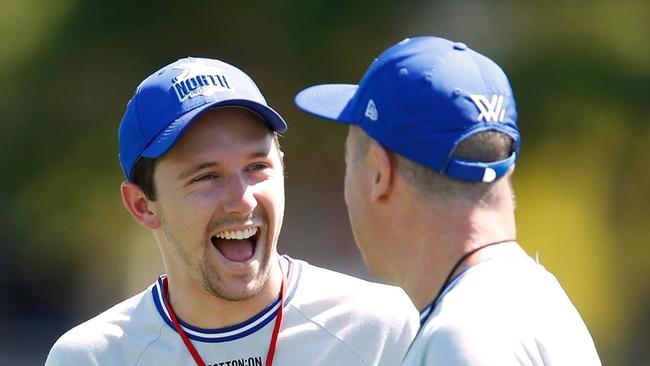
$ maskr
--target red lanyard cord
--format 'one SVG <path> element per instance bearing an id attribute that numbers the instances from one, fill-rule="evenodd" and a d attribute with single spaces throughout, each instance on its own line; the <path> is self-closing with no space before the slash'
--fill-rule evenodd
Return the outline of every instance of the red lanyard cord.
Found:
<path id="1" fill-rule="evenodd" d="M 177 332 L 181 337 L 186 347 L 195 361 L 198 366 L 206 366 L 206 365 L 200 356 L 198 352 L 189 339 L 187 335 L 180 325 L 177 318 L 175 313 L 172 308 L 170 303 L 168 287 L 168 282 L 167 278 L 164 278 L 163 283 L 163 289 L 165 297 L 165 305 L 168 313 Z"/>
<path id="2" fill-rule="evenodd" d="M 280 298 L 280 302 L 278 310 L 276 316 L 276 320 L 274 326 L 265 364 L 267 366 L 272 366 L 273 361 L 275 352 L 276 351 L 279 333 L 283 317 L 283 311 L 285 298 L 284 298 L 286 290 L 285 288 L 286 284 L 284 273 L 283 273 L 281 285 Z"/>
<path id="3" fill-rule="evenodd" d="M 165 306 L 169 314 L 175 329 L 182 339 L 187 349 L 198 366 L 207 366 L 181 326 L 171 306 L 169 295 L 167 278 L 163 278 L 163 292 L 165 299 Z M 274 355 L 277 347 L 278 337 L 283 317 L 283 311 L 285 298 L 286 284 L 285 276 L 283 272 L 280 293 L 280 300 L 272 335 L 270 342 L 265 365 L 268 366 L 272 366 Z"/>

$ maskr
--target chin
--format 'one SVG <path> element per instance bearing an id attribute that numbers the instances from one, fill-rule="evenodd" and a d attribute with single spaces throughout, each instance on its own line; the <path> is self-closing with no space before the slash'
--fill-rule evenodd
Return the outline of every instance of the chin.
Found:
<path id="1" fill-rule="evenodd" d="M 269 271 L 262 267 L 253 273 L 246 275 L 237 275 L 227 274 L 224 276 L 220 276 L 214 272 L 209 275 L 203 274 L 203 282 L 204 288 L 215 296 L 219 298 L 231 301 L 244 301 L 252 298 L 259 294 L 265 288 L 269 281 Z"/>

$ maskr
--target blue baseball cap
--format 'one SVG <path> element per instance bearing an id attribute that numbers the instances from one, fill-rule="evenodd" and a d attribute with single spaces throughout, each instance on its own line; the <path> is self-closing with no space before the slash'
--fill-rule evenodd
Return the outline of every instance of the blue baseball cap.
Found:
<path id="1" fill-rule="evenodd" d="M 120 164 L 127 179 L 131 181 L 133 167 L 141 157 L 156 158 L 163 156 L 175 143 L 191 123 L 204 112 L 215 107 L 234 106 L 247 108 L 262 117 L 273 131 L 280 133 L 286 132 L 287 125 L 281 116 L 270 107 L 252 79 L 241 70 L 227 63 L 213 59 L 188 57 L 181 59 L 162 68 L 145 79 L 137 88 L 126 109 L 119 126 L 119 156 Z"/>
<path id="2" fill-rule="evenodd" d="M 384 51 L 370 66 L 358 85 L 344 84 L 329 84 L 312 86 L 300 92 L 294 100 L 298 108 L 313 115 L 346 124 L 359 125 L 366 133 L 384 146 L 405 157 L 449 177 L 467 181 L 491 182 L 504 175 L 515 162 L 519 153 L 520 136 L 516 122 L 517 115 L 514 97 L 506 75 L 498 65 L 486 57 L 468 48 L 465 44 L 436 37 L 417 37 L 404 40 Z M 515 145 L 508 159 L 494 162 L 483 162 L 457 158 L 452 156 L 455 149 L 463 140 L 481 131 L 499 131 L 511 137 Z"/>

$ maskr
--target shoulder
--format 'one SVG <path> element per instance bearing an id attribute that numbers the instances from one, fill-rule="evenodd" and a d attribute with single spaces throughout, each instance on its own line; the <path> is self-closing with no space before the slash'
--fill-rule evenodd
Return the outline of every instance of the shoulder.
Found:
<path id="1" fill-rule="evenodd" d="M 326 333 L 338 339 L 341 344 L 350 349 L 369 364 L 396 364 L 400 361 L 419 327 L 419 314 L 407 295 L 401 288 L 367 281 L 314 266 L 298 260 L 302 266 L 302 271 L 299 287 L 291 304 L 306 320 L 322 329 Z"/>
<path id="2" fill-rule="evenodd" d="M 475 265 L 464 272 L 454 280 L 438 306 L 439 313 L 448 316 L 477 316 L 484 317 L 488 314 L 495 315 L 488 319 L 494 321 L 501 321 L 506 318 L 529 318 L 532 313 L 538 317 L 553 313 L 553 317 L 557 318 L 558 313 L 577 315 L 575 308 L 555 277 L 542 266 L 523 253 L 516 256 L 493 259 Z M 481 307 L 476 307 L 476 303 L 480 303 Z"/>
<path id="3" fill-rule="evenodd" d="M 531 328 L 530 324 L 522 324 L 518 329 L 511 324 L 503 324 L 497 321 L 486 321 L 475 323 L 478 318 L 470 318 L 463 322 L 458 320 L 454 322 L 443 320 L 436 328 L 435 333 L 425 324 L 405 359 L 405 365 L 437 364 L 444 365 L 471 365 L 475 366 L 531 364 L 536 365 L 582 365 L 597 366 L 601 364 L 592 342 L 590 347 L 582 347 L 583 340 L 569 339 L 563 335 L 561 331 L 554 334 L 543 334 Z"/>
<path id="4" fill-rule="evenodd" d="M 138 338 L 140 333 L 159 328 L 158 324 L 162 325 L 162 321 L 151 316 L 156 316 L 150 290 L 148 289 L 132 297 L 119 303 L 96 316 L 74 327 L 62 335 L 55 343 L 51 349 L 46 362 L 46 366 L 65 365 L 79 365 L 96 364 L 102 360 L 107 360 L 112 358 L 124 360 L 130 352 L 129 348 L 138 348 L 142 342 L 132 342 Z M 147 341 L 145 336 L 141 341 Z"/>
<path id="5" fill-rule="evenodd" d="M 467 326 L 467 323 L 451 322 L 446 322 L 437 326 L 435 332 L 431 332 L 429 327 L 422 328 L 405 359 L 404 365 L 438 364 L 443 365 L 473 365 L 477 366 L 486 365 L 518 365 L 518 360 L 530 359 L 524 350 L 516 341 L 506 339 L 495 334 L 499 331 L 495 329 L 493 333 L 482 327 Z M 518 358 L 520 351 L 524 351 L 523 358 Z M 535 364 L 545 364 L 540 362 Z"/>
<path id="6" fill-rule="evenodd" d="M 528 257 L 488 261 L 475 266 L 463 273 L 444 296 L 429 320 L 424 326 L 416 342 L 428 344 L 420 351 L 437 362 L 454 365 L 457 359 L 472 360 L 466 364 L 507 364 L 521 359 L 543 364 L 572 360 L 579 364 L 599 364 L 593 341 L 579 314 L 554 276 Z"/>
<path id="7" fill-rule="evenodd" d="M 386 322 L 392 318 L 403 319 L 416 316 L 418 312 L 404 291 L 398 287 L 368 281 L 344 274 L 315 266 L 303 261 L 295 261 L 302 265 L 299 290 L 300 298 L 297 305 L 308 314 L 319 314 L 328 309 L 339 308 L 341 312 L 356 317 L 367 318 L 379 318 Z"/>

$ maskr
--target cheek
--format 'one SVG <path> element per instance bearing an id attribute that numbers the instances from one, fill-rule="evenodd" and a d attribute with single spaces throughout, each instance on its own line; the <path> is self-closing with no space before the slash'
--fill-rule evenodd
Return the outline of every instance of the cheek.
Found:
<path id="1" fill-rule="evenodd" d="M 351 168 L 349 164 L 347 165 L 346 166 L 346 170 L 344 178 L 344 199 L 346 203 L 346 204 L 349 208 L 352 198 L 353 181 Z"/>
<path id="2" fill-rule="evenodd" d="M 212 197 L 199 196 L 198 194 L 191 196 L 175 197 L 170 199 L 168 196 L 166 200 L 160 199 L 160 204 L 161 212 L 164 216 L 168 230 L 172 231 L 180 235 L 196 235 L 204 231 L 204 227 L 208 226 L 213 218 L 215 201 Z"/>
<path id="3" fill-rule="evenodd" d="M 256 199 L 266 213 L 268 220 L 273 220 L 275 228 L 281 226 L 285 205 L 285 196 L 283 179 L 277 178 L 279 179 L 270 180 L 258 185 L 255 195 Z"/>
<path id="4" fill-rule="evenodd" d="M 189 227 L 193 227 L 199 225 L 207 225 L 214 219 L 218 202 L 219 201 L 212 196 L 207 196 L 201 197 L 195 196 L 190 198 L 188 197 L 177 205 L 175 207 L 174 215 L 178 222 L 180 222 Z"/>
<path id="5" fill-rule="evenodd" d="M 271 193 L 273 194 L 273 209 L 274 207 L 276 226 L 280 227 L 282 223 L 285 207 L 285 197 L 284 184 L 277 184 Z"/>
<path id="6" fill-rule="evenodd" d="M 360 182 L 355 175 L 350 170 L 346 174 L 344 185 L 344 196 L 346 204 L 351 225 L 354 231 L 358 231 L 362 223 L 360 219 L 363 214 L 364 209 L 363 200 L 364 196 L 363 191 L 363 187 L 361 187 Z"/>

